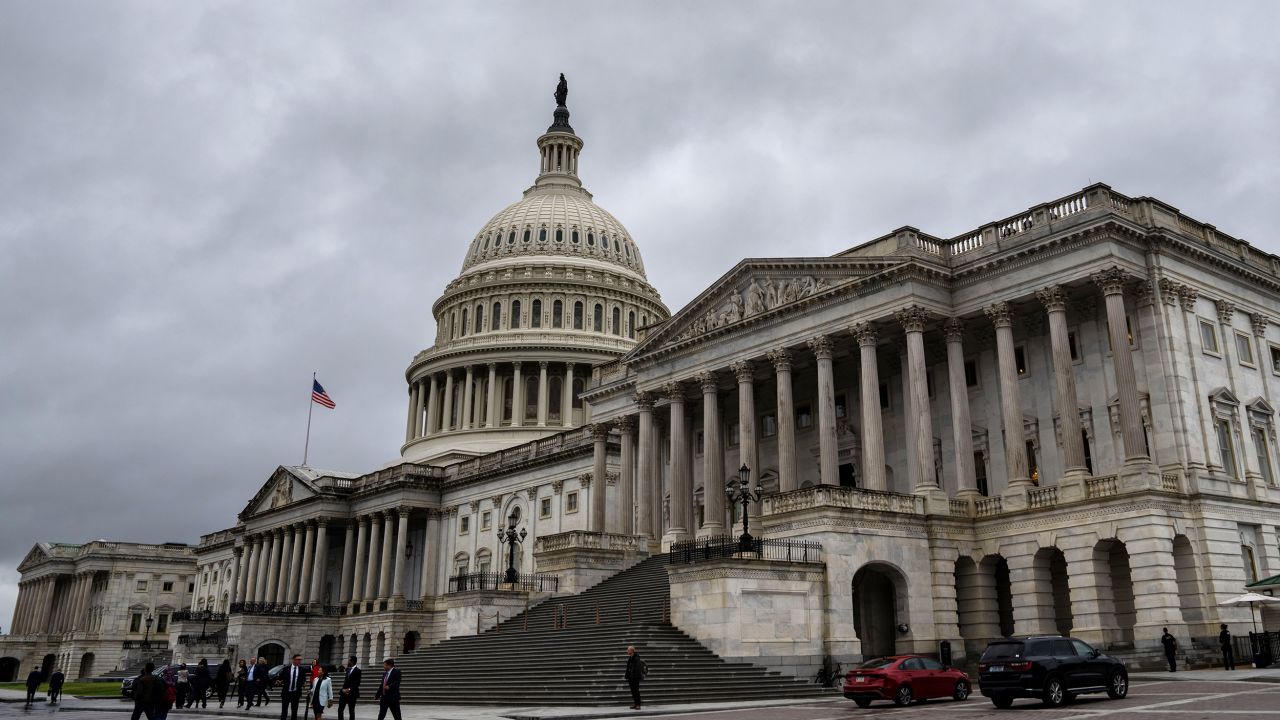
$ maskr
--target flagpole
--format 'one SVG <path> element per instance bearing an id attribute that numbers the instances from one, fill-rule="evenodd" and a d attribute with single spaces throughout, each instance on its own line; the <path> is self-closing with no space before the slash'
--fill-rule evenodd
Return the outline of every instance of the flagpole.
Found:
<path id="1" fill-rule="evenodd" d="M 314 400 L 312 394 L 316 380 L 316 372 L 313 372 L 313 384 L 308 394 L 309 402 L 308 416 L 306 436 L 306 440 L 304 446 L 304 457 L 302 463 L 302 467 L 306 467 L 309 450 L 309 438 L 311 423 L 312 412 L 314 404 Z"/>

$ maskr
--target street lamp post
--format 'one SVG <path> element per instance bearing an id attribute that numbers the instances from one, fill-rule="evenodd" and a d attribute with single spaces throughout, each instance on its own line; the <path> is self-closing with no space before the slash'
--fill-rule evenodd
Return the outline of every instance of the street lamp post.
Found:
<path id="1" fill-rule="evenodd" d="M 150 648 L 149 639 L 149 633 L 154 620 L 153 615 L 149 612 L 145 619 L 145 626 L 146 630 L 144 637 L 143 648 Z"/>
<path id="2" fill-rule="evenodd" d="M 752 493 L 749 486 L 750 470 L 748 466 L 743 464 L 738 471 L 739 481 L 732 481 L 725 486 L 726 493 L 731 503 L 741 503 L 743 510 L 743 532 L 739 539 L 739 551 L 748 552 L 753 549 L 753 539 L 749 531 L 749 503 L 754 502 L 759 502 L 761 495 L 759 491 Z"/>
<path id="3" fill-rule="evenodd" d="M 515 568 L 515 553 L 517 545 L 523 542 L 528 532 L 522 528 L 516 533 L 516 525 L 520 517 L 514 509 L 508 517 L 508 527 L 498 529 L 498 536 L 499 542 L 509 544 L 509 564 L 503 581 L 508 584 L 516 583 L 518 579 L 518 574 Z"/>
<path id="4" fill-rule="evenodd" d="M 202 631 L 199 639 L 203 642 L 207 640 L 206 631 L 207 623 L 211 616 L 211 611 L 207 608 L 202 611 Z"/>

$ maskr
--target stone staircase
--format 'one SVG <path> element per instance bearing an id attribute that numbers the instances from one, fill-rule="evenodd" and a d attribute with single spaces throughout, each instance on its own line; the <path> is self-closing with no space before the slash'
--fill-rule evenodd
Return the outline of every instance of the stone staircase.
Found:
<path id="1" fill-rule="evenodd" d="M 816 685 L 747 664 L 725 662 L 692 638 L 665 622 L 669 594 L 664 555 L 653 556 L 578 595 L 550 599 L 479 635 L 453 638 L 401 658 L 403 699 L 406 703 L 513 705 L 630 705 L 630 694 L 623 676 L 626 646 L 634 644 L 650 671 L 641 689 L 645 703 L 676 703 L 760 699 L 822 697 L 830 693 Z"/>

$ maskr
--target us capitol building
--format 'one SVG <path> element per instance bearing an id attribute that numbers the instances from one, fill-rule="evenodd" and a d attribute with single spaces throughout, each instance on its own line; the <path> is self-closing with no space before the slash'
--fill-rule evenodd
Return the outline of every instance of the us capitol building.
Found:
<path id="1" fill-rule="evenodd" d="M 287 466 L 277 467 L 228 528 L 202 536 L 197 546 L 37 543 L 20 565 L 20 592 L 10 634 L 0 640 L 0 680 L 56 663 L 73 678 L 133 667 L 146 658 L 267 657 L 274 663 L 296 652 L 334 662 L 355 653 L 365 664 L 481 630 L 546 597 L 576 593 L 677 542 L 738 534 L 743 510 L 724 493 L 741 475 L 761 499 L 749 503 L 750 529 L 768 539 L 810 541 L 806 558 L 731 558 L 671 565 L 669 621 L 721 656 L 804 675 L 829 655 L 843 661 L 892 652 L 936 652 L 942 640 L 969 654 L 1003 635 L 1064 632 L 1121 652 L 1154 647 L 1166 626 L 1187 646 L 1211 643 L 1220 621 L 1245 632 L 1251 611 L 1217 606 L 1249 584 L 1266 593 L 1279 583 L 1276 394 L 1280 385 L 1280 260 L 1152 198 L 1125 196 L 1100 183 L 947 239 L 907 226 L 832 256 L 743 259 L 672 317 L 647 276 L 637 240 L 585 190 L 578 173 L 582 147 L 560 93 L 553 123 L 537 141 L 538 174 L 521 199 L 496 214 L 471 240 L 460 272 L 432 306 L 437 336 L 405 369 L 407 419 L 398 461 L 363 475 Z M 520 582 L 505 583 L 509 558 L 497 532 L 509 526 L 526 534 L 513 558 Z"/>

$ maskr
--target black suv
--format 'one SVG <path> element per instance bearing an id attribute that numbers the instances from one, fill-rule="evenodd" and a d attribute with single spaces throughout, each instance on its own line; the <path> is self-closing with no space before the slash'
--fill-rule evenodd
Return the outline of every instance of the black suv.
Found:
<path id="1" fill-rule="evenodd" d="M 1112 700 L 1127 696 L 1128 686 L 1127 670 L 1121 661 L 1107 655 L 1078 639 L 1059 636 L 1036 636 L 1019 639 L 1011 638 L 990 643 L 979 660 L 979 680 L 982 694 L 991 699 L 996 708 L 1009 708 L 1015 698 L 1039 698 L 1048 706 L 1057 707 L 1081 694 L 1106 692 Z"/>

